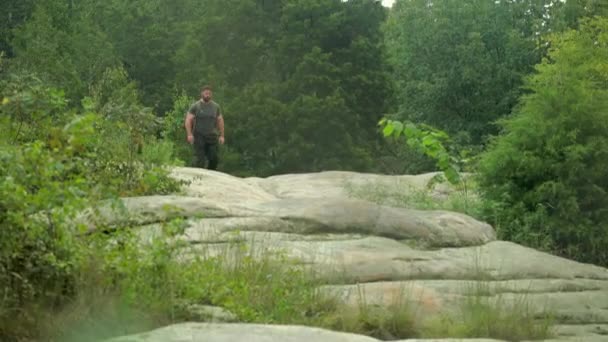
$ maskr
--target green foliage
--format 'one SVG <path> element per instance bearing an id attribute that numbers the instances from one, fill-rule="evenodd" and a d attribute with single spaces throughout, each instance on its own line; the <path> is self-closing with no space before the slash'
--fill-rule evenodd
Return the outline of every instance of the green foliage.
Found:
<path id="1" fill-rule="evenodd" d="M 145 136 L 145 125 L 131 129 L 119 107 L 99 107 L 103 112 L 102 116 L 95 112 L 90 101 L 84 104 L 87 109 L 84 113 L 68 108 L 62 92 L 47 86 L 31 75 L 10 74 L 2 83 L 0 111 L 3 115 L 0 127 L 5 134 L 0 142 L 0 240 L 0 281 L 3 285 L 3 299 L 0 305 L 0 338 L 4 340 L 37 333 L 41 319 L 39 313 L 62 307 L 78 293 L 78 278 L 91 254 L 95 254 L 82 236 L 85 229 L 74 218 L 86 208 L 96 205 L 97 201 L 112 198 L 117 194 L 128 195 L 168 193 L 177 191 L 179 183 L 167 177 L 168 171 L 157 163 L 163 159 L 143 158 L 137 154 L 121 153 L 130 147 L 117 143 Z M 170 147 L 166 146 L 163 153 L 170 155 Z M 131 166 L 125 173 L 124 165 Z"/>
<path id="2" fill-rule="evenodd" d="M 143 145 L 141 153 L 141 159 L 144 165 L 173 165 L 180 166 L 184 163 L 175 157 L 175 145 L 170 141 L 165 139 L 149 138 Z"/>
<path id="3" fill-rule="evenodd" d="M 552 37 L 550 56 L 537 67 L 538 72 L 527 80 L 526 85 L 531 93 L 523 98 L 513 116 L 503 121 L 504 132 L 494 141 L 491 148 L 483 155 L 479 167 L 479 182 L 485 198 L 489 201 L 488 218 L 497 226 L 500 237 L 537 247 L 547 248 L 560 255 L 582 261 L 606 265 L 608 261 L 607 249 L 608 241 L 607 226 L 608 184 L 605 177 L 608 136 L 608 93 L 606 89 L 608 74 L 605 61 L 608 56 L 608 19 L 583 20 L 579 31 L 571 31 Z"/>
<path id="4" fill-rule="evenodd" d="M 492 286 L 490 282 L 478 281 L 470 285 L 466 297 L 460 305 L 456 315 L 445 315 L 439 319 L 428 324 L 424 336 L 430 338 L 441 338 L 445 336 L 450 336 L 456 338 L 491 338 L 509 341 L 536 340 L 544 340 L 554 337 L 551 328 L 553 322 L 550 311 L 543 312 L 534 307 L 525 294 L 517 295 L 512 298 L 505 294 L 492 294 Z"/>
<path id="5" fill-rule="evenodd" d="M 90 112 L 100 113 L 101 117 L 94 125 L 95 129 L 89 140 L 89 145 L 95 152 L 91 177 L 103 184 L 112 184 L 114 189 L 120 190 L 117 194 L 124 196 L 134 193 L 139 194 L 150 194 L 157 190 L 163 193 L 171 192 L 177 190 L 177 184 L 166 177 L 167 171 L 162 168 L 163 164 L 172 162 L 173 157 L 172 146 L 170 142 L 160 142 L 155 138 L 156 132 L 160 127 L 160 122 L 150 108 L 141 105 L 139 94 L 135 85 L 128 77 L 124 69 L 120 68 L 106 70 L 103 77 L 92 88 L 92 96 L 83 99 L 83 107 Z M 155 156 L 151 156 L 152 149 L 162 153 Z"/>
<path id="6" fill-rule="evenodd" d="M 0 54 L 4 53 L 8 56 L 12 56 L 13 54 L 12 48 L 10 42 L 13 36 L 12 31 L 17 27 L 27 20 L 34 7 L 36 0 L 26 0 L 17 2 L 5 0 L 0 2 L 0 6 L 3 10 L 0 16 Z"/>
<path id="7" fill-rule="evenodd" d="M 357 289 L 357 302 L 354 306 L 346 305 L 341 306 L 336 310 L 330 313 L 324 322 L 324 326 L 333 330 L 343 331 L 370 336 L 383 340 L 393 340 L 403 338 L 412 338 L 417 337 L 421 334 L 419 323 L 415 316 L 416 310 L 415 305 L 412 301 L 411 293 L 404 287 L 400 289 L 398 294 L 393 301 L 384 307 L 376 304 L 372 304 L 367 302 L 366 294 L 364 289 L 358 286 Z"/>
<path id="8" fill-rule="evenodd" d="M 82 243 L 76 238 L 81 228 L 69 223 L 75 214 L 93 199 L 89 194 L 97 192 L 98 186 L 87 177 L 87 158 L 91 156 L 86 150 L 86 138 L 91 132 L 91 124 L 95 116 L 77 118 L 63 129 L 53 148 L 41 141 L 28 142 L 18 146 L 0 145 L 0 196 L 3 200 L 0 205 L 0 268 L 0 281 L 3 285 L 3 300 L 0 307 L 0 336 L 18 335 L 27 332 L 27 327 L 11 326 L 12 319 L 22 320 L 33 325 L 36 321 L 23 309 L 36 302 L 53 306 L 61 302 L 75 291 L 73 277 L 82 260 Z M 23 327 L 24 331 L 13 331 Z"/>
<path id="9" fill-rule="evenodd" d="M 534 63 L 517 64 L 521 59 L 510 57 L 521 53 L 517 41 L 511 41 L 519 36 L 511 32 L 513 24 L 508 21 L 511 14 L 493 2 L 470 0 L 459 4 L 449 1 L 438 1 L 429 6 L 426 1 L 400 1 L 396 3 L 385 26 L 387 47 L 390 60 L 396 71 L 393 75 L 396 85 L 402 119 L 427 123 L 453 134 L 464 130 L 475 144 L 481 143 L 483 135 L 490 133 L 492 128 L 490 124 L 495 118 L 507 113 L 517 95 L 512 89 L 517 86 L 519 75 Z M 523 47 L 529 51 L 534 48 L 528 42 Z"/>
<path id="10" fill-rule="evenodd" d="M 170 142 L 174 145 L 176 158 L 184 162 L 186 166 L 190 166 L 194 165 L 194 152 L 192 146 L 186 141 L 185 124 L 185 118 L 187 112 L 194 100 L 183 94 L 175 97 L 175 98 L 172 110 L 168 112 L 164 115 L 161 133 L 162 138 Z"/>
<path id="11" fill-rule="evenodd" d="M 73 106 L 79 106 L 83 97 L 102 90 L 127 89 L 120 85 L 115 88 L 101 84 L 121 71 L 133 81 L 142 96 L 138 101 L 157 111 L 171 116 L 172 132 L 166 135 L 175 146 L 178 158 L 190 166 L 193 155 L 183 136 L 182 116 L 187 108 L 175 108 L 181 100 L 170 96 L 175 93 L 191 97 L 184 102 L 194 102 L 202 84 L 213 84 L 216 99 L 225 110 L 227 146 L 222 146 L 221 170 L 240 175 L 269 175 L 290 170 L 301 171 L 331 169 L 372 170 L 374 158 L 384 153 L 375 131 L 375 123 L 387 109 L 390 87 L 381 43 L 382 35 L 380 26 L 386 15 L 386 9 L 373 0 L 341 1 L 272 1 L 244 0 L 232 1 L 208 0 L 203 7 L 195 0 L 182 1 L 178 6 L 167 0 L 113 0 L 108 2 L 53 0 L 42 3 L 6 6 L 8 11 L 17 14 L 20 25 L 8 23 L 17 30 L 11 40 L 11 71 L 28 70 L 46 83 L 63 90 Z M 131 146 L 126 139 L 106 137 L 120 146 Z M 100 94 L 96 101 L 104 103 L 106 95 Z M 299 160 L 292 159 L 292 152 L 304 157 Z M 113 113 L 127 108 L 110 108 Z M 323 127 L 329 119 L 331 129 Z M 123 102 L 117 97 L 113 106 Z M 317 131 L 315 139 L 307 137 Z"/>
<path id="12" fill-rule="evenodd" d="M 99 338 L 107 338 L 134 332 L 144 327 L 150 329 L 164 323 L 192 320 L 187 307 L 193 304 L 200 304 L 221 306 L 236 314 L 240 321 L 263 323 L 319 324 L 326 313 L 336 308 L 333 300 L 321 295 L 316 287 L 319 283 L 312 274 L 294 265 L 290 267 L 288 259 L 271 252 L 257 253 L 255 247 L 248 248 L 238 243 L 230 243 L 216 254 L 214 247 L 209 247 L 209 256 L 201 249 L 190 251 L 197 256 L 179 260 L 175 256 L 186 254 L 188 246 L 171 239 L 184 231 L 184 222 L 180 220 L 175 221 L 161 223 L 157 232 L 142 241 L 141 236 L 147 233 L 129 229 L 121 229 L 111 236 L 97 234 L 88 238 L 90 251 L 88 268 L 83 268 L 93 279 L 82 278 L 79 287 L 82 296 L 96 293 L 111 303 L 117 303 L 118 308 L 110 308 L 107 314 L 115 314 L 119 308 L 123 321 L 98 315 L 95 311 L 86 311 L 86 315 L 76 315 L 74 311 L 88 308 L 68 306 L 51 321 L 67 328 L 50 330 L 49 334 L 67 341 L 76 341 L 83 336 Z M 91 305 L 96 302 L 94 298 L 81 298 Z"/>
<path id="13" fill-rule="evenodd" d="M 226 155 L 226 148 L 222 153 L 224 159 L 223 168 L 228 172 L 240 175 L 244 173 L 247 175 L 263 177 L 275 173 L 280 163 L 286 156 L 280 154 L 282 146 L 290 133 L 285 124 L 285 118 L 288 112 L 287 105 L 278 99 L 276 94 L 282 90 L 280 86 L 264 82 L 259 82 L 246 87 L 240 96 L 233 101 L 230 106 L 230 113 L 227 117 L 227 122 L 232 122 L 227 136 L 238 160 L 225 160 L 231 156 Z"/>
<path id="14" fill-rule="evenodd" d="M 187 278 L 179 280 L 181 285 L 186 286 L 184 294 L 191 302 L 216 305 L 223 307 L 237 315 L 240 321 L 275 324 L 312 324 L 334 306 L 329 298 L 322 297 L 316 288 L 320 283 L 311 272 L 290 264 L 290 260 L 268 250 L 256 251 L 256 246 L 248 247 L 234 244 L 218 255 L 204 258 L 196 256 L 189 265 L 188 271 L 183 275 Z"/>
<path id="15" fill-rule="evenodd" d="M 382 127 L 382 132 L 385 137 L 393 137 L 396 139 L 403 138 L 409 147 L 426 155 L 436 161 L 437 166 L 452 184 L 458 184 L 460 180 L 458 160 L 450 154 L 444 145 L 449 137 L 445 132 L 426 125 L 416 125 L 410 122 L 403 122 L 387 119 L 383 119 L 378 123 Z"/>
<path id="16" fill-rule="evenodd" d="M 65 1 L 56 0 L 37 3 L 30 19 L 16 29 L 12 43 L 12 47 L 16 56 L 10 60 L 11 71 L 17 72 L 23 70 L 34 73 L 48 84 L 64 90 L 67 98 L 74 103 L 78 103 L 79 99 L 86 94 L 88 85 L 100 79 L 105 69 L 117 65 L 117 58 L 113 51 L 112 45 L 104 34 L 95 23 L 96 21 L 90 12 L 80 12 Z"/>
<path id="17" fill-rule="evenodd" d="M 98 234 L 87 237 L 89 252 L 78 281 L 78 297 L 73 303 L 40 321 L 48 337 L 59 338 L 63 341 L 76 341 L 84 339 L 103 339 L 153 329 L 162 325 L 195 319 L 187 308 L 193 304 L 214 305 L 229 309 L 242 322 L 273 324 L 293 324 L 315 326 L 387 339 L 427 336 L 456 337 L 489 337 L 510 339 L 505 333 L 510 332 L 521 339 L 548 337 L 549 320 L 535 321 L 524 297 L 513 305 L 488 300 L 479 286 L 463 304 L 459 320 L 445 318 L 440 326 L 430 325 L 415 316 L 416 308 L 410 293 L 404 288 L 394 302 L 383 308 L 366 302 L 364 293 L 360 291 L 358 304 L 354 307 L 339 304 L 339 300 L 331 294 L 319 291 L 319 286 L 323 284 L 312 272 L 292 263 L 280 253 L 270 252 L 262 241 L 244 245 L 238 241 L 238 233 L 234 236 L 236 240 L 221 247 L 211 245 L 189 250 L 187 244 L 171 238 L 183 232 L 185 222 L 179 219 L 159 224 L 155 233 L 126 229 L 117 230 L 113 235 Z"/>
<path id="18" fill-rule="evenodd" d="M 392 78 L 395 83 L 399 119 L 428 124 L 446 131 L 456 139 L 456 133 L 462 133 L 461 144 L 485 145 L 487 138 L 499 132 L 494 120 L 507 116 L 523 93 L 521 87 L 523 79 L 546 54 L 548 34 L 575 25 L 580 16 L 598 13 L 600 9 L 593 1 L 578 0 L 566 1 L 535 1 L 531 0 L 515 1 L 464 0 L 456 2 L 449 0 L 434 0 L 431 5 L 425 0 L 397 1 L 390 12 L 384 28 L 388 58 L 393 69 Z"/>
<path id="19" fill-rule="evenodd" d="M 176 89 L 185 89 L 192 97 L 188 102 L 192 102 L 197 98 L 200 84 L 211 83 L 218 89 L 215 93 L 225 112 L 227 145 L 221 149 L 225 157 L 220 164 L 221 170 L 234 174 L 264 176 L 286 172 L 302 172 L 335 169 L 368 170 L 373 166 L 374 145 L 375 141 L 374 124 L 386 109 L 385 100 L 388 96 L 384 61 L 379 43 L 381 35 L 379 29 L 385 13 L 381 5 L 372 1 L 264 1 L 242 0 L 228 3 L 221 1 L 209 1 L 198 22 L 187 24 L 187 34 L 174 59 L 182 65 L 176 77 Z M 170 113 L 171 121 L 180 120 L 170 138 L 178 147 L 184 143 L 183 118 L 187 107 Z M 183 160 L 191 159 L 192 152 L 184 148 Z M 232 27 L 230 31 L 219 29 L 218 23 Z"/>
<path id="20" fill-rule="evenodd" d="M 478 194 L 479 190 L 477 185 L 470 180 L 470 175 L 461 174 L 461 182 L 456 185 L 444 183 L 445 179 L 438 172 L 424 188 L 418 188 L 412 184 L 405 182 L 372 182 L 360 184 L 346 184 L 345 186 L 350 196 L 383 205 L 424 210 L 445 210 L 463 213 L 482 220 L 484 204 Z"/>
<path id="21" fill-rule="evenodd" d="M 319 281 L 298 267 L 282 267 L 290 261 L 276 254 L 259 260 L 247 250 L 177 264 L 173 237 L 183 228 L 180 221 L 162 224 L 163 234 L 142 247 L 138 233 L 126 227 L 110 234 L 83 235 L 73 219 L 78 212 L 104 198 L 176 192 L 180 183 L 170 179 L 165 165 L 191 165 L 192 150 L 185 140 L 184 115 L 203 84 L 212 83 L 216 100 L 225 108 L 227 146 L 223 146 L 221 168 L 234 174 L 253 176 L 334 169 L 398 173 L 432 171 L 433 164 L 458 186 L 454 196 L 439 203 L 426 192 L 383 194 L 384 189 L 364 191 L 375 200 L 425 208 L 447 208 L 477 215 L 479 206 L 461 172 L 469 164 L 468 155 L 454 153 L 469 145 L 482 145 L 486 137 L 498 131 L 493 121 L 510 113 L 520 95 L 530 89 L 512 118 L 502 121 L 505 132 L 482 158 L 479 180 L 488 203 L 485 217 L 497 226 L 500 237 L 554 250 L 561 255 L 591 262 L 607 264 L 605 155 L 606 138 L 606 20 L 580 21 L 581 17 L 607 14 L 602 0 L 550 1 L 444 1 L 398 1 L 390 12 L 374 0 L 232 0 L 185 1 L 153 0 L 59 0 L 37 1 L 3 1 L 0 28 L 0 70 L 0 279 L 3 291 L 0 304 L 0 340 L 66 334 L 74 325 L 87 325 L 104 336 L 153 327 L 188 317 L 174 306 L 181 301 L 227 306 L 244 321 L 311 324 L 385 337 L 409 337 L 417 334 L 408 311 L 399 305 L 387 311 L 364 308 L 345 318 L 332 300 L 318 295 Z M 473 301 L 449 334 L 504 336 L 504 331 L 527 330 L 523 314 Z M 388 112 L 400 113 L 397 121 L 383 120 L 384 142 L 376 133 L 376 122 Z M 522 80 L 551 48 L 550 56 L 521 90 Z M 570 27 L 581 28 L 548 41 L 546 35 Z M 117 318 L 106 327 L 97 310 Z M 162 124 L 153 110 L 166 114 Z M 537 336 L 530 328 L 519 336 Z M 506 322 L 502 327 L 489 326 L 501 319 Z"/>
<path id="22" fill-rule="evenodd" d="M 2 100 L 0 107 L 0 115 L 7 121 L 5 125 L 6 131 L 4 138 L 11 143 L 33 142 L 37 139 L 46 139 L 51 133 L 51 127 L 65 123 L 64 111 L 68 105 L 62 90 L 48 86 L 34 75 L 27 73 L 16 74 L 8 73 L 4 79 L 0 80 L 0 96 Z"/>
<path id="23" fill-rule="evenodd" d="M 282 142 L 278 147 L 278 154 L 281 158 L 277 171 L 281 173 L 296 172 L 300 170 L 309 172 L 318 171 L 344 169 L 361 169 L 367 161 L 364 154 L 359 152 L 354 145 L 352 135 L 346 130 L 341 130 L 341 125 L 350 113 L 342 97 L 338 94 L 332 94 L 325 97 L 311 95 L 302 95 L 295 99 L 290 108 L 290 115 L 286 118 L 288 126 L 295 127 L 281 134 L 284 138 Z"/>

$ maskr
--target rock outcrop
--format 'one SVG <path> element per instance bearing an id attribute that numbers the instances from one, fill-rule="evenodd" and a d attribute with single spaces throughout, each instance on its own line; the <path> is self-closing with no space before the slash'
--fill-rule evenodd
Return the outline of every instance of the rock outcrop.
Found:
<path id="1" fill-rule="evenodd" d="M 193 246 L 189 253 L 219 253 L 236 241 L 251 244 L 264 251 L 282 251 L 329 282 L 323 290 L 338 296 L 346 303 L 356 305 L 363 290 L 367 303 L 387 305 L 406 295 L 424 315 L 431 316 L 457 310 L 459 304 L 482 286 L 486 296 L 512 304 L 524 295 L 541 316 L 547 309 L 557 315 L 556 332 L 560 338 L 581 338 L 586 341 L 608 339 L 608 269 L 572 261 L 508 242 L 498 240 L 492 227 L 463 214 L 439 210 L 424 210 L 384 205 L 355 197 L 353 189 L 364 189 L 369 192 L 379 191 L 376 197 L 390 196 L 396 193 L 402 195 L 425 189 L 435 174 L 412 176 L 386 176 L 348 172 L 327 172 L 288 175 L 265 178 L 237 178 L 218 172 L 189 168 L 175 168 L 172 177 L 190 182 L 179 196 L 155 196 L 123 199 L 129 215 L 115 211 L 105 211 L 104 220 L 128 220 L 143 226 L 142 237 L 155 232 L 155 223 L 164 218 L 175 216 L 185 217 L 188 225 L 181 239 L 191 242 Z M 205 333 L 204 341 L 238 341 L 239 330 L 251 341 L 374 341 L 374 339 L 305 328 L 236 325 L 228 328 L 222 325 L 180 325 L 172 328 L 160 329 L 148 336 L 168 336 L 136 339 L 132 341 L 181 341 L 177 335 Z M 431 195 L 439 198 L 447 194 L 450 189 L 440 185 L 430 189 Z"/>
<path id="2" fill-rule="evenodd" d="M 222 324 L 200 323 L 183 323 L 162 328 L 149 332 L 121 337 L 105 341 L 109 342 L 314 342 L 378 342 L 377 339 L 354 334 L 329 331 L 324 329 L 300 326 L 244 324 Z M 483 339 L 468 340 L 452 339 L 444 340 L 423 340 L 427 342 L 502 342 L 497 340 Z M 419 340 L 402 340 L 414 342 Z"/>

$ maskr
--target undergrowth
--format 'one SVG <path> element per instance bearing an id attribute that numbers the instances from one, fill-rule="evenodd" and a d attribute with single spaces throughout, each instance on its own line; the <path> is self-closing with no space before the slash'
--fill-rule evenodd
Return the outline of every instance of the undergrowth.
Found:
<path id="1" fill-rule="evenodd" d="M 446 315 L 433 322 L 419 316 L 416 301 L 405 286 L 391 303 L 381 306 L 369 301 L 362 286 L 358 286 L 357 298 L 355 306 L 343 304 L 335 294 L 319 290 L 324 283 L 313 271 L 291 261 L 284 253 L 267 251 L 263 242 L 247 243 L 239 239 L 219 246 L 198 247 L 184 254 L 191 247 L 171 238 L 182 233 L 186 223 L 179 219 L 162 225 L 162 234 L 150 239 L 144 246 L 134 230 L 121 230 L 111 237 L 98 237 L 97 242 L 104 246 L 104 253 L 90 256 L 89 268 L 83 270 L 78 296 L 62 310 L 45 316 L 45 335 L 64 342 L 80 341 L 94 337 L 100 339 L 141 332 L 172 323 L 195 320 L 182 303 L 218 306 L 232 312 L 240 322 L 271 324 L 294 324 L 319 327 L 371 336 L 383 340 L 428 337 L 494 338 L 512 341 L 541 339 L 550 337 L 551 320 L 534 316 L 526 296 L 522 295 L 510 301 L 488 295 L 493 292 L 486 281 L 472 281 L 466 298 L 458 307 L 456 315 Z"/>
<path id="2" fill-rule="evenodd" d="M 464 298 L 459 305 L 456 312 L 450 315 L 443 315 L 427 324 L 424 337 L 437 338 L 447 336 L 458 338 L 491 338 L 509 341 L 536 340 L 543 340 L 553 337 L 551 329 L 554 321 L 552 312 L 545 308 L 541 310 L 535 309 L 526 294 L 510 294 L 494 290 L 491 281 L 471 281 L 467 286 Z"/>
<path id="3" fill-rule="evenodd" d="M 446 210 L 463 213 L 479 219 L 482 213 L 483 203 L 476 193 L 476 186 L 473 180 L 464 176 L 458 186 L 451 185 L 444 181 L 442 176 L 439 174 L 433 177 L 425 187 L 417 187 L 406 181 L 396 181 L 388 183 L 374 182 L 369 182 L 362 184 L 349 183 L 345 184 L 345 188 L 350 196 L 372 202 L 377 204 L 414 209 L 427 210 Z"/>

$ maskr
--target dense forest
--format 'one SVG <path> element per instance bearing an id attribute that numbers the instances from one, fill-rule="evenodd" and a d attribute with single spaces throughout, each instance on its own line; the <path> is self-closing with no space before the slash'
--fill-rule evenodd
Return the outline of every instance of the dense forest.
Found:
<path id="1" fill-rule="evenodd" d="M 0 339 L 9 340 L 41 330 L 28 307 L 59 309 L 89 272 L 113 274 L 118 280 L 127 271 L 92 267 L 98 257 L 118 266 L 116 250 L 100 254 L 106 235 L 90 238 L 72 221 L 78 212 L 99 202 L 121 197 L 175 192 L 179 184 L 167 176 L 167 165 L 193 165 L 192 147 L 185 141 L 184 116 L 190 105 L 199 98 L 201 86 L 212 85 L 214 98 L 222 107 L 226 128 L 226 144 L 221 146 L 219 171 L 238 176 L 268 176 L 287 173 L 339 170 L 393 174 L 444 171 L 473 174 L 473 188 L 484 201 L 475 215 L 496 227 L 499 237 L 583 262 L 608 266 L 608 16 L 608 3 L 602 0 L 397 0 L 390 9 L 373 0 L 107 0 L 1 0 L 0 11 L 0 278 L 3 294 L 0 303 Z M 10 324 L 15 317 L 21 317 L 22 324 Z"/>

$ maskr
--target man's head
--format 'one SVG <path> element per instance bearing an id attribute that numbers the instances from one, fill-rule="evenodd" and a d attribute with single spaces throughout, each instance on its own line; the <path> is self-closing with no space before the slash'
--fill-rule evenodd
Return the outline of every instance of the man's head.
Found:
<path id="1" fill-rule="evenodd" d="M 207 85 L 201 88 L 201 98 L 202 98 L 204 102 L 208 102 L 211 100 L 212 96 L 212 92 L 211 87 Z"/>

